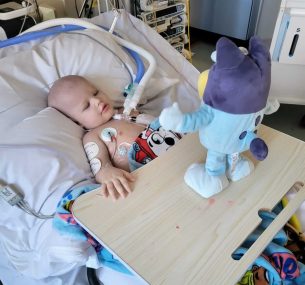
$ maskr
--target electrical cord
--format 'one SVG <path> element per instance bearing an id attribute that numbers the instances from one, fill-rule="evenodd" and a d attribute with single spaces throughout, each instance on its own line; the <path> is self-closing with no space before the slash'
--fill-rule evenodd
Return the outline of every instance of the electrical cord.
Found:
<path id="1" fill-rule="evenodd" d="M 75 9 L 78 17 L 79 17 L 79 13 L 77 5 L 77 0 L 74 0 Z"/>
<path id="2" fill-rule="evenodd" d="M 31 215 L 40 219 L 49 219 L 54 217 L 54 213 L 50 215 L 45 215 L 39 212 L 37 212 L 33 209 L 30 206 L 27 201 L 25 201 L 23 196 L 16 190 L 11 186 L 9 185 L 0 184 L 0 197 L 12 206 L 16 206 L 25 212 Z"/>
<path id="3" fill-rule="evenodd" d="M 22 32 L 27 18 L 28 14 L 29 1 L 27 1 L 27 4 L 25 8 L 26 8 L 26 13 L 25 13 L 23 21 L 20 29 L 18 33 L 18 35 Z"/>
<path id="4" fill-rule="evenodd" d="M 96 270 L 92 268 L 87 267 L 87 276 L 89 284 L 90 285 L 105 285 L 97 278 L 96 271 Z"/>
<path id="5" fill-rule="evenodd" d="M 94 0 L 91 0 L 90 6 L 87 13 L 87 18 L 91 18 L 92 14 L 92 9 Z"/>
<path id="6" fill-rule="evenodd" d="M 37 2 L 37 0 L 34 0 L 35 5 L 36 15 L 37 17 L 39 22 L 42 22 L 42 18 L 39 11 L 39 6 Z"/>
<path id="7" fill-rule="evenodd" d="M 82 13 L 83 15 L 83 11 L 84 11 L 87 4 L 88 0 L 84 0 L 82 4 L 82 6 L 80 11 L 78 15 L 78 18 L 81 18 Z"/>

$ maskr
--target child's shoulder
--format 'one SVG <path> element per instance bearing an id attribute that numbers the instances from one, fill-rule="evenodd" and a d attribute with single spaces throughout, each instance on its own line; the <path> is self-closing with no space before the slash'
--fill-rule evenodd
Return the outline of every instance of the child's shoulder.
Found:
<path id="1" fill-rule="evenodd" d="M 99 126 L 93 129 L 87 130 L 85 134 L 84 135 L 83 140 L 94 139 L 100 138 L 101 137 L 101 133 L 106 129 L 119 128 L 122 121 L 111 120 L 106 123 Z"/>
<path id="2" fill-rule="evenodd" d="M 99 134 L 101 130 L 104 127 L 102 126 L 98 126 L 98 127 L 86 131 L 83 137 L 83 141 L 87 141 L 91 139 L 99 137 Z"/>

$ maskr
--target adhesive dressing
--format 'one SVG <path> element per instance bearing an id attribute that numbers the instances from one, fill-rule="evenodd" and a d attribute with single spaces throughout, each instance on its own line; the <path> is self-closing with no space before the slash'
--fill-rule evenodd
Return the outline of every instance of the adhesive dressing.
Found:
<path id="1" fill-rule="evenodd" d="M 89 142 L 84 145 L 84 148 L 88 159 L 91 160 L 95 157 L 96 157 L 99 151 L 98 145 L 94 142 Z"/>
<path id="2" fill-rule="evenodd" d="M 101 168 L 101 162 L 98 158 L 94 158 L 90 160 L 90 164 L 91 170 L 94 175 L 96 175 Z"/>
<path id="3" fill-rule="evenodd" d="M 100 135 L 100 138 L 105 142 L 111 142 L 113 137 L 117 138 L 117 133 L 116 129 L 112 128 L 106 128 L 104 129 L 103 129 Z"/>
<path id="4" fill-rule="evenodd" d="M 118 155 L 121 157 L 123 157 L 127 156 L 129 150 L 131 146 L 129 143 L 124 142 L 122 143 L 118 146 Z"/>

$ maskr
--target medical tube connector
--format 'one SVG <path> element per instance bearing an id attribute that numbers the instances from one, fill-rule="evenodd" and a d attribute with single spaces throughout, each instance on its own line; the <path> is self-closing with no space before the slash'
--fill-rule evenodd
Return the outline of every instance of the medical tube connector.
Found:
<path id="1" fill-rule="evenodd" d="M 20 194 L 15 191 L 8 185 L 0 185 L 0 197 L 10 204 L 11 206 L 15 206 L 17 204 L 21 201 L 23 200 L 23 198 Z"/>
<path id="2" fill-rule="evenodd" d="M 125 115 L 129 115 L 132 110 L 136 108 L 140 100 L 142 94 L 144 90 L 143 86 L 141 85 L 134 84 L 133 89 L 127 96 L 124 103 L 124 109 L 123 114 Z"/>

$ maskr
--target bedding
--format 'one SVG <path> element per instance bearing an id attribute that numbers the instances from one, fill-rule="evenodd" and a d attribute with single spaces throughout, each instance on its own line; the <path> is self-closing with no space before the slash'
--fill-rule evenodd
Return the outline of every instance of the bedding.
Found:
<path id="1" fill-rule="evenodd" d="M 20 192 L 35 211 L 47 215 L 53 214 L 60 199 L 67 190 L 94 182 L 81 142 L 83 131 L 79 126 L 54 109 L 47 107 L 47 96 L 49 88 L 57 78 L 70 74 L 80 74 L 108 93 L 115 101 L 117 106 L 122 106 L 124 99 L 121 92 L 129 83 L 136 70 L 134 62 L 122 48 L 118 46 L 109 33 L 86 30 L 62 34 L 0 49 L 0 153 L 1 159 L 0 170 L 2 183 L 7 183 Z M 0 207 L 2 211 L 0 218 L 0 247 L 8 266 L 0 267 L 0 280 L 12 284 L 9 278 L 17 272 L 19 276 L 23 275 L 30 280 L 39 279 L 39 284 L 78 284 L 74 281 L 68 281 L 67 276 L 78 278 L 77 270 L 85 265 L 96 268 L 98 265 L 96 253 L 85 241 L 78 241 L 59 234 L 52 226 L 52 220 L 43 220 L 24 213 L 21 209 L 9 205 L 0 198 Z M 158 62 L 158 68 L 149 83 L 140 102 L 140 111 L 156 115 L 175 98 L 183 105 L 186 111 L 194 108 L 199 101 L 197 96 L 196 85 L 199 72 L 155 32 L 127 13 L 122 12 L 116 27 L 118 33 L 151 52 Z M 94 23 L 109 27 L 114 15 L 110 12 L 93 19 Z M 120 284 L 110 282 L 112 273 L 104 277 L 101 272 L 100 278 L 109 280 L 105 284 Z M 126 284 L 139 284 L 135 278 L 128 277 Z M 7 268 L 16 272 L 9 275 Z M 112 272 L 104 268 L 100 271 Z"/>

